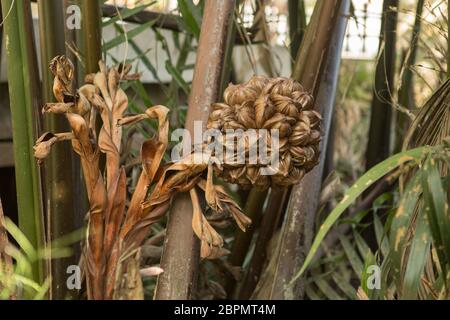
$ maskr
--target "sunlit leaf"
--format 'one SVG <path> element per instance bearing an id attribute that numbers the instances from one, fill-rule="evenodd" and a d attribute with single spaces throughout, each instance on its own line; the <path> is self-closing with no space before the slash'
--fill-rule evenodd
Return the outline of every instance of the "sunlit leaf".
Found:
<path id="1" fill-rule="evenodd" d="M 324 238 L 329 230 L 339 218 L 344 211 L 366 190 L 376 181 L 404 163 L 414 160 L 418 160 L 431 149 L 428 147 L 421 147 L 397 154 L 376 165 L 356 181 L 356 182 L 346 193 L 344 197 L 338 205 L 331 212 L 320 228 L 316 236 L 309 252 L 302 267 L 295 275 L 289 284 L 293 284 L 303 273 L 309 265 Z"/>

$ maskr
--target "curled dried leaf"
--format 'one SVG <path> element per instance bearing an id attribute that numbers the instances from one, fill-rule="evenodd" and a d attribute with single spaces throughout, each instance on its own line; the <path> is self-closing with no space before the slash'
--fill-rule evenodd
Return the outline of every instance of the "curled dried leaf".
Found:
<path id="1" fill-rule="evenodd" d="M 226 254 L 226 251 L 222 250 L 223 244 L 223 239 L 212 227 L 204 216 L 202 212 L 197 193 L 193 187 L 190 192 L 193 208 L 192 226 L 194 233 L 198 236 L 201 241 L 201 258 L 207 258 L 212 259 L 217 258 Z"/>
<path id="2" fill-rule="evenodd" d="M 46 132 L 37 140 L 33 148 L 34 150 L 34 156 L 38 159 L 42 159 L 46 158 L 49 154 L 51 150 L 52 145 L 59 141 L 70 140 L 74 138 L 74 137 L 73 133 L 63 133 L 55 134 L 48 132 Z"/>

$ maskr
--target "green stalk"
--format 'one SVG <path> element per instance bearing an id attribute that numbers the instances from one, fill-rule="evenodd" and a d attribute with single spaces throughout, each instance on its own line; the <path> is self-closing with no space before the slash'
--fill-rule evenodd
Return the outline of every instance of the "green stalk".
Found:
<path id="1" fill-rule="evenodd" d="M 81 0 L 82 20 L 82 38 L 83 46 L 82 50 L 85 61 L 85 73 L 93 73 L 98 71 L 98 63 L 102 56 L 101 45 L 101 34 L 102 30 L 101 23 L 101 14 L 100 1 L 96 0 Z"/>
<path id="2" fill-rule="evenodd" d="M 84 75 L 91 73 L 96 73 L 99 69 L 99 62 L 102 58 L 102 23 L 101 25 L 102 12 L 100 6 L 102 0 L 77 0 L 78 3 L 81 2 L 82 21 L 82 28 L 81 32 L 77 32 L 77 43 L 81 51 L 84 58 L 84 71 L 78 65 L 78 85 L 81 86 L 84 82 Z M 103 153 L 100 157 L 100 168 L 103 173 L 106 164 L 106 158 Z M 96 130 L 99 132 L 102 125 L 101 118 L 97 116 L 96 123 Z"/>
<path id="3" fill-rule="evenodd" d="M 259 226 L 262 216 L 262 210 L 268 191 L 260 191 L 255 188 L 252 188 L 248 196 L 244 209 L 244 213 L 251 219 L 252 223 L 250 227 L 244 232 L 240 229 L 236 231 L 233 245 L 229 259 L 230 265 L 241 267 L 247 255 L 255 231 Z M 231 276 L 227 281 L 225 288 L 230 297 L 233 293 L 237 283 Z"/>
<path id="4" fill-rule="evenodd" d="M 325 151 L 330 133 L 330 125 L 333 112 L 341 55 L 341 51 L 348 19 L 350 4 L 350 0 L 321 0 L 316 2 L 313 13 L 297 56 L 293 71 L 292 77 L 300 82 L 304 88 L 312 93 L 315 98 L 314 109 L 323 115 L 323 140 L 320 148 Z M 308 250 L 312 236 L 314 222 L 319 200 L 323 174 L 324 157 L 325 153 L 324 152 L 318 165 L 302 179 L 299 184 L 293 186 L 280 235 L 276 247 L 268 264 L 260 279 L 257 287 L 251 296 L 255 299 L 298 299 L 303 297 L 305 281 L 304 277 L 293 287 L 286 288 L 286 284 L 291 280 L 295 272 L 299 269 Z M 283 191 L 277 194 L 277 199 L 284 195 Z"/>
<path id="5" fill-rule="evenodd" d="M 39 23 L 40 41 L 41 64 L 42 70 L 42 82 L 43 100 L 46 102 L 53 102 L 54 100 L 52 88 L 53 86 L 53 76 L 48 67 L 50 60 L 57 55 L 61 55 L 65 53 L 64 22 L 64 15 L 62 3 L 59 1 L 52 1 L 38 0 Z"/>
<path id="6" fill-rule="evenodd" d="M 380 31 L 381 37 L 384 41 L 380 43 L 380 54 L 376 69 L 375 82 L 371 110 L 371 114 L 369 134 L 366 156 L 366 169 L 369 169 L 389 156 L 391 143 L 392 98 L 395 67 L 395 57 L 396 33 L 398 10 L 396 9 L 392 10 L 391 8 L 398 8 L 399 0 L 384 0 L 383 5 L 383 14 L 381 30 Z"/>
<path id="7" fill-rule="evenodd" d="M 55 144 L 45 163 L 46 174 L 45 193 L 47 206 L 46 210 L 47 236 L 48 241 L 54 240 L 68 234 L 81 226 L 83 222 L 83 215 L 79 209 L 82 198 L 80 193 L 73 192 L 77 183 L 81 184 L 82 180 L 74 176 L 75 166 L 79 166 L 69 143 Z M 42 80 L 42 92 L 45 102 L 55 102 L 52 89 L 53 85 L 53 76 L 48 67 L 50 61 L 54 56 L 65 54 L 64 15 L 63 3 L 59 1 L 38 0 L 41 60 Z M 50 292 L 53 299 L 65 299 L 73 290 L 68 291 L 66 284 L 68 266 L 77 264 L 78 256 L 74 255 L 67 258 L 53 259 L 51 263 L 52 287 Z M 65 118 L 60 115 L 48 114 L 45 118 L 45 131 L 56 132 L 66 132 L 71 130 Z"/>
<path id="8" fill-rule="evenodd" d="M 13 134 L 19 224 L 21 230 L 35 248 L 43 248 L 44 243 L 41 192 L 39 170 L 33 155 L 33 147 L 37 134 L 39 121 L 38 112 L 40 105 L 39 77 L 37 69 L 31 15 L 30 1 L 25 1 L 2 0 L 3 19 L 10 12 L 4 23 L 8 69 L 8 78 Z M 44 266 L 42 261 L 32 261 L 32 279 L 39 283 L 43 283 L 44 273 Z"/>
<path id="9" fill-rule="evenodd" d="M 65 22 L 64 25 L 65 47 L 65 54 L 68 59 L 71 60 L 74 66 L 74 69 L 76 72 L 73 83 L 73 89 L 78 88 L 78 82 L 83 79 L 79 76 L 81 75 L 80 64 L 76 55 L 71 49 L 74 45 L 81 53 L 83 46 L 80 41 L 77 41 L 77 39 L 81 39 L 81 30 L 73 29 L 69 29 Z M 68 7 L 72 5 L 76 5 L 81 8 L 81 0 L 63 0 L 63 12 L 66 13 Z M 84 68 L 83 71 L 84 74 Z"/>
<path id="10" fill-rule="evenodd" d="M 415 109 L 414 102 L 414 87 L 412 82 L 413 78 L 413 74 L 411 67 L 415 64 L 417 55 L 419 38 L 423 8 L 424 6 L 424 0 L 418 0 L 417 4 L 415 21 L 414 23 L 408 56 L 406 58 L 402 77 L 401 86 L 398 96 L 398 101 L 401 106 L 411 110 Z M 396 133 L 396 151 L 400 151 L 404 135 L 407 131 L 410 120 L 406 114 L 399 112 L 397 119 L 397 127 L 398 129 Z"/>
<path id="11" fill-rule="evenodd" d="M 288 0 L 289 16 L 289 31 L 291 44 L 290 45 L 291 56 L 294 61 L 296 57 L 306 29 L 306 18 L 305 5 L 304 0 Z"/>
<path id="12" fill-rule="evenodd" d="M 196 61 L 188 110 L 186 117 L 185 128 L 192 133 L 194 132 L 194 121 L 202 121 L 205 125 L 209 115 L 201 106 L 207 106 L 214 102 L 219 100 L 224 61 L 228 44 L 223 40 L 228 38 L 233 20 L 235 1 L 223 1 L 207 0 L 205 4 Z M 188 194 L 181 194 L 173 199 L 168 221 L 167 234 L 160 266 L 166 271 L 158 277 L 154 300 L 190 299 L 195 290 L 198 271 L 199 253 L 199 242 L 192 230 L 192 204 Z"/>

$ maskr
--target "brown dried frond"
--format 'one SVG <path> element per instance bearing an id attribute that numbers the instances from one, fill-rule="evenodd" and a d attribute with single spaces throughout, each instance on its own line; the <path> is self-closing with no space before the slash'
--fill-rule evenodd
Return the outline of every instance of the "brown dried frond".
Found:
<path id="1" fill-rule="evenodd" d="M 58 102 L 44 105 L 43 113 L 60 113 L 65 115 L 73 132 L 56 134 L 44 133 L 35 144 L 35 156 L 40 160 L 47 157 L 53 144 L 63 140 L 71 140 L 74 151 L 80 156 L 89 202 L 88 233 L 84 254 L 88 299 L 142 298 L 142 287 L 139 282 L 139 250 L 148 233 L 148 227 L 166 213 L 172 197 L 178 192 L 191 192 L 195 213 L 192 223 L 194 231 L 202 241 L 202 257 L 214 258 L 226 254 L 221 236 L 213 229 L 201 211 L 195 189 L 197 185 L 206 192 L 209 206 L 225 217 L 234 217 L 240 227 L 244 230 L 250 222 L 235 202 L 229 198 L 223 188 L 212 184 L 212 173 L 209 158 L 202 154 L 192 154 L 178 163 L 163 164 L 163 157 L 167 149 L 169 128 L 168 117 L 169 109 L 163 106 L 155 106 L 148 108 L 144 114 L 124 117 L 123 115 L 128 105 L 128 99 L 120 84 L 121 80 L 135 79 L 138 75 L 129 75 L 130 66 L 122 66 L 107 68 L 103 61 L 99 62 L 99 72 L 86 76 L 86 83 L 72 94 L 71 90 L 74 72 L 72 63 L 63 56 L 58 56 L 53 59 L 50 65 L 51 70 L 55 76 L 53 90 Z M 156 135 L 143 143 L 141 150 L 142 171 L 127 210 L 126 205 L 127 196 L 125 171 L 120 164 L 122 125 L 130 125 L 147 119 L 156 119 L 158 123 L 158 130 Z M 105 172 L 100 171 L 99 162 L 101 152 L 106 155 L 106 165 Z M 98 136 L 96 128 L 96 116 L 101 118 L 102 125 Z M 209 168 L 207 183 L 202 180 L 202 174 Z M 198 161 L 199 157 L 205 161 Z"/>
<path id="2" fill-rule="evenodd" d="M 321 139 L 320 126 L 322 116 L 312 109 L 313 105 L 313 98 L 295 80 L 284 78 L 269 78 L 262 76 L 254 76 L 247 83 L 236 85 L 230 84 L 224 92 L 224 103 L 213 103 L 208 123 L 208 129 L 219 129 L 226 137 L 215 141 L 232 150 L 232 154 L 227 159 L 236 159 L 240 156 L 245 156 L 246 160 L 244 164 L 230 164 L 225 161 L 223 165 L 214 167 L 217 175 L 229 182 L 246 186 L 254 185 L 260 189 L 267 189 L 271 183 L 283 186 L 288 186 L 298 183 L 306 173 L 312 169 L 319 161 L 319 143 Z M 227 139 L 227 129 L 242 129 L 245 133 L 252 129 L 259 133 L 261 129 L 268 129 L 267 136 L 260 134 L 261 138 L 266 140 L 268 157 L 274 156 L 271 135 L 273 129 L 278 130 L 279 138 L 279 166 L 274 168 L 261 158 L 261 149 L 256 164 L 249 164 L 248 155 L 252 142 L 244 134 L 245 154 L 240 155 L 234 137 L 229 134 Z M 273 170 L 272 175 L 263 175 L 261 170 L 264 168 Z"/>

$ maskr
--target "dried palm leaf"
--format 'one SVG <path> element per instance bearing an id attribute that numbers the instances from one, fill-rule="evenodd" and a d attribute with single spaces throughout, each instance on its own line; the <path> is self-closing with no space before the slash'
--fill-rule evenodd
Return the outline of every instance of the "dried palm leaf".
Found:
<path id="1" fill-rule="evenodd" d="M 44 105 L 44 113 L 64 113 L 72 129 L 71 133 L 52 134 L 46 132 L 38 139 L 34 148 L 36 158 L 42 160 L 48 155 L 53 144 L 65 140 L 71 140 L 74 151 L 80 156 L 89 202 L 88 233 L 84 254 L 88 299 L 107 299 L 142 298 L 142 285 L 140 281 L 139 263 L 140 249 L 147 235 L 149 226 L 165 214 L 175 193 L 190 191 L 195 212 L 192 223 L 194 231 L 202 241 L 202 257 L 214 258 L 225 254 L 222 238 L 212 227 L 202 213 L 195 187 L 205 190 L 208 204 L 220 215 L 234 218 L 241 229 L 245 229 L 251 221 L 242 212 L 238 205 L 228 196 L 222 187 L 212 185 L 212 166 L 208 165 L 209 159 L 202 154 L 191 154 L 179 162 L 165 165 L 162 163 L 168 144 L 168 108 L 161 106 L 149 107 L 144 114 L 124 117 L 123 115 L 128 105 L 128 99 L 125 93 L 120 87 L 120 80 L 135 79 L 137 75 L 129 75 L 130 66 L 119 66 L 108 69 L 103 62 L 99 62 L 99 72 L 86 76 L 87 84 L 78 89 L 76 93 L 71 92 L 73 75 L 73 65 L 63 55 L 52 59 L 50 66 L 55 77 L 53 90 L 58 103 Z M 125 171 L 120 165 L 122 125 L 130 125 L 147 119 L 155 119 L 159 122 L 157 135 L 143 143 L 141 150 L 142 171 L 127 210 L 126 178 Z M 105 172 L 101 172 L 99 165 L 100 153 L 106 154 L 106 165 Z M 95 124 L 97 115 L 101 118 L 102 125 L 97 137 Z M 202 175 L 208 169 L 207 182 L 202 179 Z"/>

